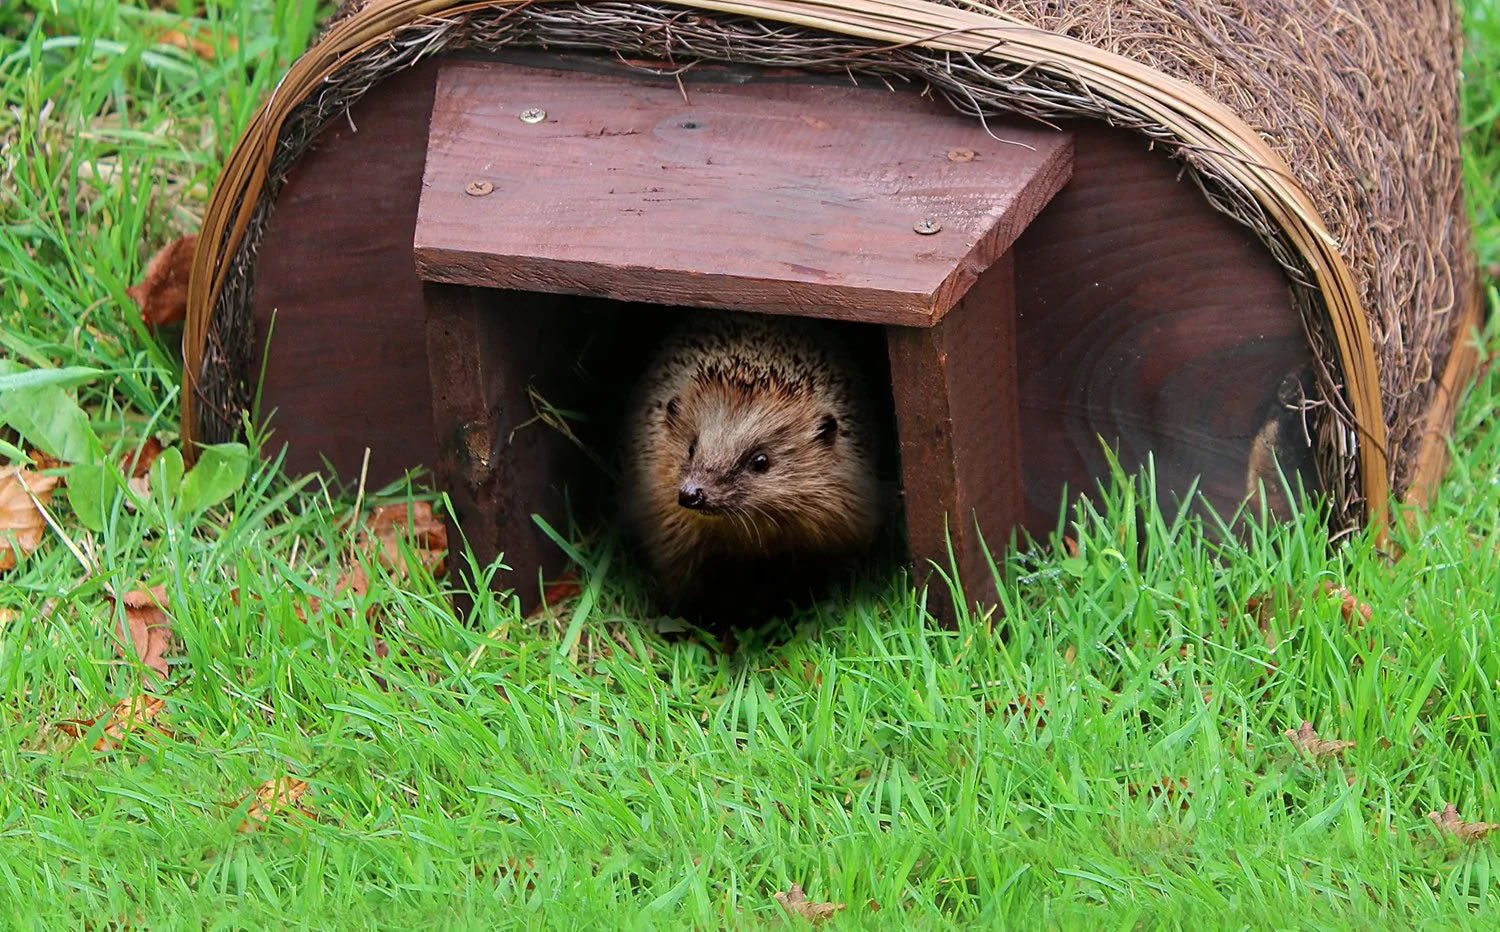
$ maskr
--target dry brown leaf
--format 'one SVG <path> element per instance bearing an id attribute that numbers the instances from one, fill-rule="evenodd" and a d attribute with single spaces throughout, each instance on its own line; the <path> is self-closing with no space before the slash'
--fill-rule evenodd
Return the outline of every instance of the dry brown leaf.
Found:
<path id="1" fill-rule="evenodd" d="M 544 585 L 541 600 L 528 616 L 528 620 L 539 620 L 550 616 L 557 612 L 562 606 L 582 593 L 582 584 L 571 571 L 565 571 L 558 579 Z"/>
<path id="2" fill-rule="evenodd" d="M 1041 694 L 1027 695 L 1022 694 L 1017 696 L 1006 705 L 1003 710 L 1006 715 L 1011 718 L 1020 717 L 1039 726 L 1045 725 L 1046 707 L 1045 697 Z M 998 703 L 992 701 L 985 703 L 985 713 L 994 714 L 998 707 Z"/>
<path id="3" fill-rule="evenodd" d="M 185 318 L 189 274 L 197 237 L 192 233 L 170 242 L 154 255 L 148 264 L 142 282 L 125 290 L 127 294 L 141 307 L 143 321 L 150 330 L 181 322 Z"/>
<path id="4" fill-rule="evenodd" d="M 17 566 L 18 561 L 36 550 L 45 534 L 46 526 L 44 517 L 31 496 L 44 505 L 49 503 L 54 489 L 58 484 L 58 477 L 41 475 L 21 467 L 10 466 L 0 469 L 0 572 Z"/>
<path id="5" fill-rule="evenodd" d="M 271 819 L 280 813 L 297 814 L 311 818 L 313 814 L 298 803 L 309 787 L 308 782 L 289 776 L 266 781 L 255 790 L 256 801 L 238 827 L 239 832 L 251 832 L 263 825 L 269 824 Z"/>
<path id="6" fill-rule="evenodd" d="M 1320 587 L 1321 594 L 1339 599 L 1341 603 L 1341 613 L 1345 622 L 1357 627 L 1362 627 L 1372 619 L 1373 611 L 1370 605 L 1360 600 L 1345 587 L 1324 579 Z"/>
<path id="7" fill-rule="evenodd" d="M 156 40 L 158 44 L 179 48 L 189 52 L 201 59 L 212 61 L 216 59 L 216 50 L 213 44 L 200 33 L 195 35 L 180 29 L 171 29 L 159 36 Z M 238 49 L 238 40 L 232 36 L 224 36 L 225 51 L 233 52 Z"/>
<path id="8" fill-rule="evenodd" d="M 356 598 L 362 598 L 368 593 L 369 585 L 368 575 L 361 564 L 356 563 L 340 577 L 335 588 L 335 595 L 340 594 L 347 590 L 353 593 Z"/>
<path id="9" fill-rule="evenodd" d="M 142 694 L 119 701 L 111 711 L 103 734 L 93 747 L 97 751 L 106 751 L 118 748 L 125 735 L 140 726 L 149 725 L 160 734 L 170 737 L 170 732 L 153 723 L 164 709 L 164 699 Z M 92 719 L 66 720 L 58 724 L 58 728 L 73 737 L 80 737 L 97 723 L 98 717 Z"/>
<path id="10" fill-rule="evenodd" d="M 163 445 L 154 436 L 147 438 L 137 450 L 128 452 L 122 456 L 120 465 L 123 472 L 128 478 L 139 479 L 147 476 L 153 464 L 163 451 Z"/>
<path id="11" fill-rule="evenodd" d="M 168 603 L 164 586 L 157 586 L 147 590 L 131 590 L 121 599 L 124 609 L 125 620 L 129 628 L 129 642 L 142 663 L 162 677 L 167 675 L 168 665 L 164 655 L 171 645 L 172 621 L 166 610 Z M 118 637 L 117 650 L 125 657 L 124 631 L 117 622 L 115 630 Z M 115 601 L 114 596 L 109 596 L 111 603 Z"/>
<path id="12" fill-rule="evenodd" d="M 1143 786 L 1135 783 L 1127 783 L 1127 794 L 1132 798 L 1144 797 L 1148 802 L 1154 802 L 1158 800 L 1177 801 L 1179 810 L 1186 812 L 1190 807 L 1190 797 L 1193 795 L 1186 776 L 1162 777 L 1157 782 L 1147 784 Z"/>
<path id="13" fill-rule="evenodd" d="M 431 504 L 426 502 L 415 502 L 408 506 L 404 504 L 381 506 L 373 509 L 367 521 L 362 540 L 363 549 L 377 556 L 382 565 L 399 573 L 404 573 L 406 568 L 401 558 L 400 540 L 403 535 L 408 537 L 422 565 L 435 575 L 441 574 L 447 553 L 448 544 L 446 525 L 434 515 Z"/>
<path id="14" fill-rule="evenodd" d="M 28 451 L 27 457 L 31 462 L 32 471 L 40 472 L 59 468 L 64 465 L 63 461 L 41 451 L 33 449 Z"/>
<path id="15" fill-rule="evenodd" d="M 1340 755 L 1343 751 L 1356 745 L 1354 741 L 1320 739 L 1309 722 L 1304 721 L 1298 730 L 1285 730 L 1284 734 L 1299 752 L 1315 760 Z"/>
<path id="16" fill-rule="evenodd" d="M 1500 829 L 1500 823 L 1480 822 L 1467 822 L 1461 820 L 1454 805 L 1449 803 L 1441 813 L 1435 811 L 1427 813 L 1427 818 L 1442 831 L 1462 841 L 1469 842 L 1481 840 L 1492 831 Z"/>
<path id="17" fill-rule="evenodd" d="M 826 920 L 845 908 L 845 904 L 811 902 L 806 899 L 802 886 L 794 883 L 789 892 L 776 892 L 773 897 L 788 913 L 796 915 L 815 923 Z"/>

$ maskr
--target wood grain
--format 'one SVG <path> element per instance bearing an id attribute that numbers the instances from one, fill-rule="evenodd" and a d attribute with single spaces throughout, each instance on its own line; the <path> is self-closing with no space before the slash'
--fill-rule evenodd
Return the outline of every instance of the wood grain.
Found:
<path id="1" fill-rule="evenodd" d="M 1068 135 L 1032 125 L 991 123 L 998 140 L 973 121 L 937 110 L 921 98 L 874 89 L 787 83 L 694 83 L 686 98 L 677 86 L 623 77 L 491 62 L 449 62 L 439 76 L 415 247 L 418 270 L 428 281 L 909 325 L 929 325 L 961 298 L 982 270 L 1000 256 L 1068 178 L 1071 149 Z M 526 123 L 518 115 L 532 107 L 546 112 L 542 123 Z M 921 236 L 913 227 L 926 218 L 937 222 L 939 232 Z"/>
<path id="2" fill-rule="evenodd" d="M 1000 561 L 1023 514 L 1021 442 L 1017 395 L 1013 271 L 1009 255 L 988 270 L 967 297 L 932 328 L 888 327 L 891 380 L 899 440 L 908 544 L 917 586 L 929 584 L 928 607 L 937 618 L 952 622 L 955 609 L 948 593 L 935 583 L 934 568 L 956 576 L 970 604 L 995 605 L 995 579 L 986 549 Z"/>
<path id="3" fill-rule="evenodd" d="M 252 379 L 265 367 L 261 412 L 275 411 L 271 449 L 287 444 L 286 470 L 294 475 L 330 467 L 347 484 L 358 480 L 366 446 L 371 450 L 367 486 L 378 487 L 399 478 L 408 468 L 434 464 L 421 284 L 410 256 L 437 63 L 416 66 L 385 81 L 325 129 L 290 174 L 270 218 L 255 266 L 253 305 L 256 356 Z M 268 354 L 265 346 L 274 313 L 275 323 Z"/>
<path id="4" fill-rule="evenodd" d="M 436 479 L 453 507 L 448 517 L 450 542 L 466 541 L 481 569 L 503 557 L 511 572 L 497 573 L 491 582 L 496 589 L 515 589 L 525 613 L 537 605 L 546 580 L 555 579 L 567 563 L 564 554 L 535 523 L 533 514 L 564 532 L 568 526 L 567 494 L 572 480 L 582 476 L 582 455 L 563 433 L 538 420 L 533 394 L 567 410 L 579 394 L 566 365 L 578 348 L 568 339 L 573 320 L 552 296 L 511 293 L 436 284 L 425 286 L 427 355 L 432 369 L 432 413 L 437 451 Z M 469 562 L 454 558 L 448 564 L 472 588 Z"/>
<path id="5" fill-rule="evenodd" d="M 1169 161 L 1127 132 L 1083 123 L 1067 125 L 1077 140 L 1073 179 L 1016 243 L 1017 342 L 1026 473 L 1027 529 L 1041 536 L 1055 529 L 1064 493 L 1093 495 L 1110 470 L 1099 439 L 1116 448 L 1127 471 L 1141 468 L 1153 456 L 1160 498 L 1168 508 L 1199 479 L 1207 502 L 1227 518 L 1247 496 L 1247 484 L 1268 450 L 1257 451 L 1257 437 L 1271 441 L 1283 470 L 1312 489 L 1318 486 L 1299 411 L 1288 411 L 1283 401 L 1309 382 L 1313 359 L 1281 269 L 1247 230 L 1210 209 L 1196 187 Z M 1285 498 L 1271 488 L 1272 504 L 1286 514 Z"/>

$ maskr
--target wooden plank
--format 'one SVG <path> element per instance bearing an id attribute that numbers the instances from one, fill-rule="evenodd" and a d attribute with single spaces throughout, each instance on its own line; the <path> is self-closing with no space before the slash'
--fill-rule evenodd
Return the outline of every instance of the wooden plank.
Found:
<path id="1" fill-rule="evenodd" d="M 952 621 L 954 605 L 931 573 L 935 565 L 950 573 L 955 568 L 970 605 L 995 605 L 995 587 L 986 547 L 999 563 L 1023 514 L 1021 446 L 1018 410 L 1012 260 L 1008 255 L 986 272 L 969 295 L 933 328 L 889 328 L 888 347 L 899 440 L 908 543 L 917 585 L 929 584 L 928 608 L 937 618 Z M 956 567 L 949 566 L 949 541 Z"/>
<path id="2" fill-rule="evenodd" d="M 422 64 L 387 79 L 327 127 L 294 168 L 276 202 L 255 263 L 253 292 L 254 364 L 246 377 L 254 380 L 265 366 L 261 412 L 275 412 L 271 450 L 287 443 L 287 472 L 294 474 L 324 470 L 326 462 L 346 484 L 358 481 L 366 447 L 370 448 L 368 487 L 378 487 L 401 477 L 407 469 L 433 463 L 431 412 L 425 352 L 421 285 L 410 257 L 437 63 Z M 274 314 L 275 325 L 267 355 L 266 340 Z"/>
<path id="3" fill-rule="evenodd" d="M 686 103 L 679 87 L 615 76 L 491 62 L 446 63 L 439 78 L 415 246 L 417 269 L 426 280 L 687 306 L 702 306 L 928 326 L 963 296 L 983 269 L 1000 256 L 1070 176 L 1070 137 L 1033 124 L 991 123 L 998 140 L 975 121 L 938 109 L 916 95 L 830 85 L 693 83 Z M 941 228 L 928 236 L 914 230 L 925 219 Z M 519 118 L 528 109 L 546 113 L 539 123 Z"/>
<path id="4" fill-rule="evenodd" d="M 495 588 L 514 588 L 526 613 L 539 602 L 543 580 L 557 577 L 566 564 L 565 555 L 535 524 L 534 513 L 559 530 L 568 528 L 566 494 L 570 480 L 579 474 L 580 455 L 563 434 L 536 420 L 531 390 L 555 404 L 566 406 L 570 400 L 566 362 L 577 348 L 567 338 L 571 316 L 561 313 L 551 296 L 510 294 L 431 283 L 425 287 L 427 355 L 433 372 L 431 406 L 437 451 L 436 480 L 453 505 L 448 520 L 451 545 L 456 552 L 465 540 L 482 568 L 502 557 L 511 572 L 494 577 Z M 463 579 L 471 567 L 455 553 L 448 565 Z M 495 304 L 504 301 L 503 314 Z"/>
<path id="5" fill-rule="evenodd" d="M 1021 422 L 1026 456 L 1027 529 L 1042 537 L 1055 530 L 1065 487 L 1072 496 L 1093 495 L 1110 470 L 1099 438 L 1118 450 L 1123 467 L 1134 472 L 1153 457 L 1161 502 L 1167 508 L 1196 481 L 1208 502 L 1226 519 L 1246 498 L 1255 478 L 1267 475 L 1273 452 L 1284 470 L 1314 490 L 1318 483 L 1300 412 L 1286 408 L 1311 381 L 1313 358 L 1299 316 L 1290 303 L 1287 279 L 1267 251 L 1246 229 L 1209 208 L 1195 184 L 1182 177 L 1178 166 L 1126 131 L 1081 122 L 1064 125 L 1078 140 L 1073 179 L 1015 244 Z M 1268 488 L 1270 505 L 1281 515 L 1290 507 L 1278 488 Z"/>

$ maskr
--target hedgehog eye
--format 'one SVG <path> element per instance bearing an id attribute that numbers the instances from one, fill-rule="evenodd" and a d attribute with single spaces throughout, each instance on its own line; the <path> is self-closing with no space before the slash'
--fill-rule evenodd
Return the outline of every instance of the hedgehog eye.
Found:
<path id="1" fill-rule="evenodd" d="M 757 473 L 766 473 L 771 466 L 769 457 L 763 452 L 755 452 L 749 459 L 747 465 L 750 470 Z"/>
<path id="2" fill-rule="evenodd" d="M 678 397 L 672 397 L 666 404 L 665 408 L 668 418 L 677 418 L 680 408 Z"/>
<path id="3" fill-rule="evenodd" d="M 698 440 L 697 436 L 695 435 L 688 448 L 688 456 L 690 460 L 695 457 Z"/>
<path id="4" fill-rule="evenodd" d="M 833 415 L 824 415 L 819 424 L 816 435 L 816 439 L 826 444 L 831 444 L 836 437 L 838 428 L 838 421 Z"/>

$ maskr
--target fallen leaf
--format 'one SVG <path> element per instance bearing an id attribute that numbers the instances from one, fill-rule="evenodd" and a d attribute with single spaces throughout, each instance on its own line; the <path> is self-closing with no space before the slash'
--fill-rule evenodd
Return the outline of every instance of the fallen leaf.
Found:
<path id="1" fill-rule="evenodd" d="M 845 908 L 845 904 L 823 903 L 811 902 L 806 899 L 802 886 L 794 883 L 789 892 L 776 892 L 773 897 L 788 913 L 796 915 L 815 923 L 828 919 Z"/>
<path id="2" fill-rule="evenodd" d="M 1267 593 L 1248 598 L 1245 607 L 1245 613 L 1255 620 L 1266 642 L 1268 649 L 1273 650 L 1279 645 L 1273 624 L 1276 617 L 1277 593 Z M 1290 588 L 1283 587 L 1280 592 L 1287 609 L 1286 616 L 1288 624 L 1294 622 L 1300 610 L 1300 600 L 1292 597 Z"/>
<path id="3" fill-rule="evenodd" d="M 1466 842 L 1478 841 L 1493 831 L 1500 828 L 1500 823 L 1480 822 L 1466 822 L 1461 820 L 1454 805 L 1449 803 L 1441 813 L 1435 811 L 1427 813 L 1427 818 L 1442 831 Z"/>
<path id="4" fill-rule="evenodd" d="M 122 471 L 128 478 L 139 479 L 147 476 L 152 466 L 163 451 L 163 445 L 153 436 L 147 438 L 143 444 L 136 450 L 123 455 L 120 463 Z"/>
<path id="5" fill-rule="evenodd" d="M 166 612 L 167 598 L 164 586 L 157 586 L 147 590 L 131 590 L 121 599 L 124 609 L 125 621 L 128 625 L 130 642 L 142 663 L 162 677 L 167 676 L 168 666 L 164 656 L 171 644 L 171 618 Z M 124 632 L 117 622 L 115 630 L 120 639 L 117 643 L 117 650 L 125 657 Z M 112 604 L 115 600 L 115 596 L 108 596 Z"/>
<path id="6" fill-rule="evenodd" d="M 528 616 L 528 620 L 535 621 L 553 616 L 569 601 L 580 595 L 583 590 L 582 584 L 571 571 L 565 571 L 556 581 L 545 584 L 540 601 Z"/>
<path id="7" fill-rule="evenodd" d="M 1008 703 L 1003 710 L 1009 718 L 1021 717 L 1025 720 L 1033 722 L 1039 726 L 1045 725 L 1046 704 L 1045 697 L 1040 694 L 1017 696 Z M 985 710 L 987 714 L 994 714 L 999 704 L 992 701 L 985 704 Z"/>
<path id="8" fill-rule="evenodd" d="M 158 44 L 179 48 L 189 52 L 201 59 L 212 61 L 216 59 L 217 53 L 213 44 L 201 36 L 205 34 L 192 35 L 181 29 L 172 29 L 157 37 Z M 226 52 L 235 52 L 238 47 L 238 40 L 232 36 L 225 36 L 223 39 Z"/>
<path id="9" fill-rule="evenodd" d="M 335 595 L 340 594 L 347 590 L 351 592 L 357 598 L 363 598 L 368 592 L 369 586 L 368 575 L 361 564 L 356 563 L 340 577 L 335 588 Z"/>
<path id="10" fill-rule="evenodd" d="M 1339 599 L 1341 604 L 1341 613 L 1345 622 L 1357 627 L 1362 627 L 1372 619 L 1373 613 L 1372 607 L 1367 603 L 1361 601 L 1345 587 L 1324 579 L 1321 585 L 1320 590 L 1322 594 Z"/>
<path id="11" fill-rule="evenodd" d="M 513 883 L 518 883 L 524 873 L 524 890 L 530 893 L 535 887 L 535 879 L 536 873 L 534 859 L 529 856 L 523 859 L 506 858 L 496 868 L 488 869 L 484 864 L 474 864 L 473 871 L 476 878 L 498 881 L 509 880 Z"/>
<path id="12" fill-rule="evenodd" d="M 1343 751 L 1356 745 L 1353 741 L 1320 739 L 1309 722 L 1304 721 L 1298 730 L 1286 730 L 1284 734 L 1299 752 L 1315 760 L 1340 755 Z"/>
<path id="13" fill-rule="evenodd" d="M 1190 808 L 1190 798 L 1192 794 L 1186 776 L 1180 776 L 1176 778 L 1162 777 L 1156 782 L 1143 786 L 1133 783 L 1126 784 L 1128 794 L 1131 798 L 1144 797 L 1149 803 L 1159 800 L 1178 801 L 1179 810 L 1185 812 Z"/>
<path id="14" fill-rule="evenodd" d="M 188 283 L 191 264 L 196 244 L 196 234 L 189 234 L 170 242 L 155 254 L 148 264 L 141 282 L 125 290 L 141 309 L 143 321 L 150 330 L 181 322 L 185 318 Z"/>
<path id="15" fill-rule="evenodd" d="M 126 734 L 138 726 L 149 725 L 160 734 L 170 737 L 170 733 L 159 726 L 152 724 L 164 709 L 164 699 L 142 694 L 119 701 L 111 711 L 103 734 L 94 746 L 94 751 L 116 750 Z M 66 720 L 58 724 L 59 729 L 73 737 L 80 737 L 97 723 L 97 718 L 82 720 Z"/>
<path id="16" fill-rule="evenodd" d="M 239 832 L 251 832 L 263 825 L 268 825 L 271 819 L 279 813 L 298 814 L 312 818 L 313 813 L 299 805 L 299 801 L 309 788 L 308 782 L 289 776 L 266 781 L 255 790 L 256 801 L 238 827 Z"/>
<path id="17" fill-rule="evenodd" d="M 27 455 L 31 462 L 31 468 L 36 471 L 41 472 L 48 470 L 61 468 L 64 464 L 62 461 L 39 450 L 31 449 Z"/>
<path id="18" fill-rule="evenodd" d="M 46 525 L 44 517 L 31 496 L 44 505 L 49 503 L 59 480 L 57 476 L 43 476 L 24 468 L 11 466 L 0 469 L 0 570 L 7 570 L 16 566 L 18 561 L 36 550 L 44 536 Z"/>
<path id="19" fill-rule="evenodd" d="M 436 576 L 442 573 L 448 546 L 446 525 L 434 515 L 431 504 L 426 502 L 415 502 L 408 506 L 403 504 L 382 506 L 373 509 L 366 525 L 362 540 L 366 552 L 373 552 L 385 567 L 404 574 L 405 566 L 401 558 L 400 538 L 404 535 L 408 536 L 422 565 Z"/>
<path id="20" fill-rule="evenodd" d="M 548 584 L 544 590 L 543 601 L 549 605 L 556 605 L 579 595 L 583 592 L 583 587 L 579 579 L 570 571 L 565 571 L 561 577 L 553 582 Z"/>

